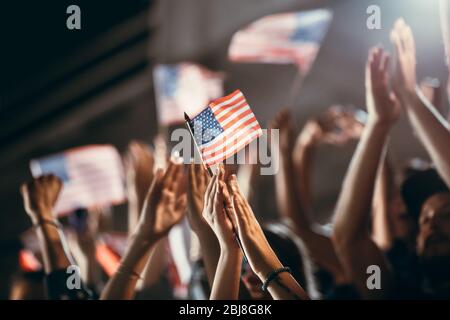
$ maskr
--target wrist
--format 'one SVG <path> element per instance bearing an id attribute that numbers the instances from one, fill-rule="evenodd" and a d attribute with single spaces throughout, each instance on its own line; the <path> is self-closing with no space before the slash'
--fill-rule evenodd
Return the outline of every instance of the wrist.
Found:
<path id="1" fill-rule="evenodd" d="M 219 242 L 220 250 L 220 256 L 224 258 L 235 258 L 243 255 L 241 250 L 235 241 L 233 239 L 233 242 L 225 243 Z"/>
<path id="2" fill-rule="evenodd" d="M 278 269 L 284 266 L 282 264 L 274 254 L 273 255 L 273 256 L 269 259 L 268 260 L 261 263 L 257 266 L 255 266 L 254 272 L 263 283 L 265 281 L 268 274 L 274 270 Z"/>
<path id="3" fill-rule="evenodd" d="M 52 210 L 45 207 L 38 207 L 34 209 L 28 214 L 32 217 L 32 222 L 35 223 L 35 222 L 38 223 L 39 221 L 46 220 L 56 220 L 52 213 Z"/>
<path id="4" fill-rule="evenodd" d="M 419 97 L 418 93 L 422 91 L 421 90 L 417 85 L 414 87 L 410 88 L 406 88 L 403 90 L 399 92 L 399 97 L 405 107 L 409 107 L 414 105 L 416 103 L 413 103 L 419 99 Z"/>
<path id="5" fill-rule="evenodd" d="M 387 132 L 391 129 L 395 122 L 395 121 L 379 118 L 373 117 L 369 117 L 369 118 L 366 124 L 366 128 L 373 131 L 373 130 L 383 132 Z"/>
<path id="6" fill-rule="evenodd" d="M 242 252 L 241 252 L 240 248 L 223 248 L 221 247 L 220 255 L 220 259 L 226 262 L 233 263 L 235 263 L 242 260 L 243 256 Z"/>
<path id="7" fill-rule="evenodd" d="M 51 216 L 41 215 L 43 216 L 36 216 L 32 218 L 32 223 L 34 227 L 41 227 L 50 225 L 56 227 L 56 228 L 60 228 L 62 227 L 58 220 L 55 217 Z"/>
<path id="8" fill-rule="evenodd" d="M 139 224 L 136 230 L 136 231 L 132 237 L 134 242 L 138 243 L 145 247 L 149 247 L 153 244 L 160 240 L 153 235 L 151 233 L 150 235 L 148 230 L 140 225 Z"/>

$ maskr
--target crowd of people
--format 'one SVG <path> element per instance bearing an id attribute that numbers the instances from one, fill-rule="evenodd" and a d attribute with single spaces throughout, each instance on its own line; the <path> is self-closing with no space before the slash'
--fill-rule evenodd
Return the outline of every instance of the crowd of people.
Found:
<path id="1" fill-rule="evenodd" d="M 413 33 L 404 20 L 399 19 L 390 33 L 395 52 L 392 58 L 382 47 L 372 47 L 367 58 L 365 82 L 367 117 L 362 122 L 353 110 L 336 106 L 308 121 L 296 138 L 292 114 L 287 110 L 280 111 L 268 127 L 279 130 L 279 171 L 274 178 L 275 184 L 278 221 L 262 222 L 259 213 L 252 209 L 258 187 L 255 166 L 218 165 L 211 177 L 203 164 L 184 164 L 175 156 L 166 161 L 159 143 L 152 148 L 140 142 L 132 142 L 124 159 L 128 192 L 129 234 L 126 249 L 115 272 L 107 279 L 95 275 L 95 243 L 102 235 L 96 219 L 88 219 L 89 227 L 75 234 L 86 262 L 81 269 L 82 280 L 79 286 L 68 287 L 68 267 L 81 264 L 79 259 L 74 259 L 69 235 L 65 234 L 53 210 L 63 184 L 56 176 L 44 175 L 21 186 L 25 209 L 37 233 L 45 272 L 40 277 L 22 276 L 15 286 L 14 298 L 85 299 L 158 299 L 175 297 L 167 261 L 167 236 L 172 227 L 187 219 L 191 230 L 197 239 L 198 252 L 188 290 L 188 298 L 231 299 L 444 299 L 450 297 L 450 125 L 421 90 L 416 79 L 416 51 Z M 359 140 L 343 182 L 333 215 L 331 232 L 315 223 L 312 192 L 315 149 L 321 144 L 344 144 L 350 140 Z M 431 163 L 413 161 L 401 172 L 395 172 L 389 162 L 389 135 L 402 113 L 406 114 L 411 126 L 411 132 L 422 144 L 431 159 Z M 379 284 L 369 285 L 370 267 L 379 270 Z M 45 290 L 36 295 L 32 284 L 45 281 Z M 237 179 L 243 170 L 251 170 L 246 179 Z"/>

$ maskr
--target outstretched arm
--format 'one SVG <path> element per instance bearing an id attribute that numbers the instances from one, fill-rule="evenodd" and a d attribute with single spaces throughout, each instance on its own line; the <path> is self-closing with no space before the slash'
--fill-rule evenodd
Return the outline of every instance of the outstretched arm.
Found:
<path id="1" fill-rule="evenodd" d="M 418 87 L 416 79 L 416 53 L 413 35 L 410 27 L 401 19 L 397 21 L 391 34 L 391 39 L 394 44 L 396 52 L 396 70 L 394 78 L 394 89 L 405 107 L 410 123 L 417 134 L 420 140 L 428 152 L 440 175 L 449 187 L 450 185 L 450 150 L 449 146 L 450 136 L 450 125 L 445 119 L 428 100 Z"/>
<path id="2" fill-rule="evenodd" d="M 81 281 L 79 288 L 68 288 L 69 277 L 73 271 L 78 272 L 77 269 L 70 269 L 71 266 L 76 266 L 74 262 L 67 245 L 66 239 L 56 218 L 53 214 L 53 208 L 55 204 L 62 186 L 62 182 L 55 176 L 51 175 L 44 175 L 20 186 L 24 201 L 25 209 L 31 219 L 33 224 L 36 229 L 43 258 L 46 275 L 45 279 L 48 298 L 53 300 L 66 299 L 80 300 L 90 298 L 90 293 Z"/>
<path id="3" fill-rule="evenodd" d="M 231 175 L 227 184 L 230 191 L 233 202 L 233 211 L 240 240 L 249 263 L 253 271 L 260 279 L 264 283 L 272 272 L 279 269 L 283 266 L 267 241 L 261 228 L 252 210 L 240 191 L 236 176 Z M 303 289 L 292 276 L 289 272 L 283 272 L 278 274 L 273 281 L 269 283 L 268 290 L 274 299 L 308 299 L 308 296 Z"/>
<path id="4" fill-rule="evenodd" d="M 220 257 L 218 262 L 210 297 L 211 300 L 222 299 L 234 300 L 238 299 L 242 259 L 242 253 L 234 237 L 232 224 L 225 210 L 232 210 L 232 202 L 223 178 L 225 174 L 223 165 L 219 165 L 219 172 L 214 175 L 209 184 L 205 196 L 205 206 L 203 212 L 203 216 L 214 232 L 220 244 Z"/>
<path id="5" fill-rule="evenodd" d="M 152 182 L 154 173 L 154 158 L 153 153 L 147 145 L 141 142 L 133 141 L 129 144 L 127 152 L 124 158 L 124 163 L 128 197 L 128 233 L 130 237 L 139 223 L 139 216 L 142 210 L 146 196 Z"/>
<path id="6" fill-rule="evenodd" d="M 375 185 L 374 196 L 372 207 L 373 211 L 372 218 L 372 239 L 384 252 L 392 247 L 393 239 L 392 221 L 390 216 L 389 207 L 391 191 L 391 186 L 393 183 L 387 158 L 386 156 L 378 171 Z"/>
<path id="7" fill-rule="evenodd" d="M 204 207 L 204 199 L 208 184 L 210 180 L 208 173 L 202 164 L 197 164 L 191 163 L 189 166 L 189 171 L 188 206 L 188 215 L 189 223 L 199 239 L 201 253 L 205 268 L 209 284 L 212 287 L 215 276 L 215 274 L 220 255 L 220 249 L 218 240 L 213 231 L 203 217 L 202 214 Z"/>
<path id="8" fill-rule="evenodd" d="M 24 201 L 25 209 L 37 231 L 40 246 L 43 257 L 45 272 L 48 274 L 57 270 L 66 270 L 68 266 L 74 264 L 73 260 L 70 254 L 64 235 L 59 227 L 59 223 L 53 213 L 53 208 L 56 202 L 62 186 L 62 182 L 55 176 L 51 175 L 45 175 L 21 185 L 21 191 Z"/>
<path id="9" fill-rule="evenodd" d="M 171 163 L 164 175 L 162 169 L 156 172 L 154 180 L 145 200 L 143 211 L 141 214 L 137 228 L 130 240 L 130 244 L 125 253 L 117 272 L 108 282 L 101 296 L 101 299 L 131 299 L 134 295 L 136 283 L 140 276 L 148 259 L 150 251 L 160 239 L 167 235 L 170 229 L 182 219 L 186 209 L 186 196 L 180 192 L 181 188 L 178 184 L 182 180 L 183 172 L 183 165 Z"/>
<path id="10" fill-rule="evenodd" d="M 280 132 L 280 172 L 275 176 L 278 208 L 282 215 L 290 219 L 293 223 L 295 232 L 303 241 L 307 256 L 315 264 L 333 274 L 335 281 L 340 283 L 344 282 L 342 269 L 336 255 L 330 238 L 318 232 L 314 227 L 310 218 L 311 212 L 310 176 L 312 156 L 307 145 L 301 152 L 297 169 L 293 161 L 293 131 L 290 112 L 282 111 L 277 116 L 274 122 L 271 124 L 272 128 L 279 128 Z M 301 171 L 299 174 L 296 169 Z M 295 181 L 296 178 L 301 181 Z"/>
<path id="11" fill-rule="evenodd" d="M 369 290 L 366 284 L 367 277 L 366 270 L 371 265 L 377 265 L 382 270 L 382 294 L 388 290 L 389 280 L 389 272 L 381 251 L 372 240 L 369 231 L 369 226 L 374 187 L 378 167 L 384 156 L 384 150 L 390 129 L 400 115 L 400 107 L 394 95 L 389 93 L 387 85 L 388 57 L 381 48 L 375 48 L 371 50 L 366 68 L 366 93 L 369 118 L 344 180 L 343 187 L 337 203 L 333 238 L 335 247 L 342 264 L 348 276 L 362 295 L 367 298 L 377 298 L 381 290 Z"/>

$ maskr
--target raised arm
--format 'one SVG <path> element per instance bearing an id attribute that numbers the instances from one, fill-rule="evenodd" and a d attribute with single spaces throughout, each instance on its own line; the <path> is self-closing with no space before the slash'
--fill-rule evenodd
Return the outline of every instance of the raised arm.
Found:
<path id="1" fill-rule="evenodd" d="M 99 229 L 98 227 L 101 213 L 100 210 L 81 210 L 76 212 L 69 219 L 72 223 L 72 230 L 69 231 L 67 235 L 67 239 L 73 255 L 80 267 L 81 275 L 83 280 L 89 288 L 97 292 L 97 287 L 101 281 L 101 271 L 100 266 L 96 258 L 96 246 L 98 238 Z"/>
<path id="2" fill-rule="evenodd" d="M 312 214 L 311 178 L 314 144 L 325 136 L 325 129 L 318 122 L 310 120 L 305 127 L 299 137 L 295 146 L 293 144 L 292 126 L 289 113 L 285 112 L 280 112 L 272 125 L 280 129 L 280 171 L 276 178 L 276 189 L 280 205 L 279 208 L 293 223 L 295 232 L 303 241 L 307 256 L 311 259 L 314 264 L 331 273 L 336 283 L 345 283 L 346 281 L 342 268 L 334 250 L 331 240 L 326 234 L 320 231 L 320 226 L 315 225 L 311 218 Z"/>
<path id="3" fill-rule="evenodd" d="M 101 296 L 102 299 L 131 299 L 134 295 L 136 283 L 140 276 L 148 259 L 150 251 L 161 238 L 165 237 L 171 228 L 181 220 L 186 210 L 186 195 L 180 192 L 181 189 L 179 184 L 183 179 L 183 165 L 171 162 L 165 174 L 160 168 L 156 173 L 154 180 L 146 197 L 143 210 L 140 217 L 136 230 L 130 239 L 130 243 L 122 259 L 117 272 L 108 282 Z"/>
<path id="4" fill-rule="evenodd" d="M 385 251 L 391 248 L 394 240 L 392 223 L 389 208 L 389 204 L 391 200 L 391 188 L 393 184 L 393 180 L 391 174 L 391 169 L 388 163 L 387 157 L 386 156 L 378 171 L 375 186 L 372 210 L 373 208 L 372 221 L 372 238 L 379 248 Z"/>
<path id="5" fill-rule="evenodd" d="M 69 266 L 74 264 L 64 236 L 59 226 L 59 222 L 53 213 L 53 208 L 56 202 L 61 189 L 62 189 L 62 183 L 60 179 L 53 175 L 45 175 L 21 185 L 21 191 L 24 201 L 24 206 L 26 211 L 30 217 L 33 225 L 36 229 L 43 258 L 45 272 L 48 274 L 57 270 L 66 270 Z"/>
<path id="6" fill-rule="evenodd" d="M 418 87 L 416 79 L 416 50 L 413 35 L 410 27 L 405 23 L 403 19 L 397 21 L 391 34 L 391 39 L 394 45 L 396 52 L 396 68 L 394 78 L 394 89 L 405 107 L 410 122 L 418 137 L 429 154 L 438 172 L 449 187 L 450 185 L 450 125 L 425 96 Z"/>
<path id="7" fill-rule="evenodd" d="M 147 145 L 141 142 L 133 141 L 129 144 L 126 155 L 124 158 L 125 170 L 128 198 L 128 233 L 130 237 L 136 229 L 139 220 L 139 216 L 142 211 L 144 201 L 153 179 L 154 171 L 154 158 L 153 153 Z"/>
<path id="8" fill-rule="evenodd" d="M 197 164 L 191 163 L 189 166 L 189 171 L 188 206 L 188 215 L 189 223 L 199 239 L 201 253 L 205 268 L 209 284 L 212 287 L 216 270 L 220 255 L 220 249 L 218 240 L 214 233 L 202 215 L 204 204 L 205 193 L 210 179 L 208 173 L 202 164 Z"/>
<path id="9" fill-rule="evenodd" d="M 289 218 L 293 223 L 295 232 L 303 241 L 306 252 L 307 258 L 311 259 L 314 264 L 326 270 L 331 273 L 336 281 L 341 283 L 344 282 L 343 272 L 334 250 L 332 243 L 329 237 L 319 232 L 314 226 L 310 216 L 312 212 L 311 196 L 310 191 L 310 180 L 312 155 L 305 150 L 301 151 L 300 167 L 301 173 L 297 174 L 295 166 L 293 162 L 293 130 L 291 121 L 292 115 L 286 111 L 281 111 L 271 125 L 274 128 L 279 128 L 280 132 L 280 170 L 275 178 L 276 186 L 277 204 L 282 216 Z"/>
<path id="10" fill-rule="evenodd" d="M 43 258 L 46 275 L 45 279 L 48 298 L 52 300 L 67 299 L 78 300 L 91 298 L 91 293 L 85 287 L 82 281 L 79 282 L 79 287 L 69 287 L 68 283 L 73 283 L 71 280 L 74 270 L 79 277 L 80 275 L 79 270 L 72 258 L 65 236 L 57 219 L 53 213 L 53 208 L 56 202 L 62 186 L 62 182 L 55 175 L 45 175 L 21 185 L 21 191 L 24 201 L 25 210 L 29 215 L 38 235 L 39 244 Z"/>
<path id="11" fill-rule="evenodd" d="M 232 175 L 227 182 L 227 186 L 230 191 L 233 202 L 233 211 L 240 240 L 249 263 L 253 271 L 263 283 L 267 283 L 268 277 L 273 275 L 273 279 L 268 284 L 267 289 L 274 299 L 308 299 L 307 295 L 303 289 L 292 276 L 289 272 L 280 272 L 283 266 L 270 246 L 251 208 L 239 189 L 236 176 Z"/>
<path id="12" fill-rule="evenodd" d="M 218 262 L 210 297 L 211 300 L 221 299 L 234 300 L 238 299 L 242 259 L 242 253 L 234 237 L 232 223 L 229 219 L 225 210 L 225 206 L 228 210 L 232 210 L 232 202 L 224 180 L 224 166 L 220 165 L 217 172 L 211 180 L 206 191 L 205 198 L 205 204 L 203 212 L 203 216 L 214 232 L 218 240 L 220 247 L 220 257 Z"/>
<path id="13" fill-rule="evenodd" d="M 372 240 L 369 231 L 369 226 L 374 187 L 378 167 L 384 156 L 384 150 L 390 129 L 400 115 L 400 107 L 394 95 L 389 92 L 387 85 L 388 57 L 381 48 L 373 48 L 370 53 L 366 68 L 366 98 L 369 117 L 354 155 L 348 169 L 338 201 L 335 214 L 333 240 L 338 256 L 347 275 L 362 295 L 367 298 L 375 298 L 382 297 L 389 290 L 390 278 L 386 263 L 380 250 Z M 366 283 L 367 276 L 366 270 L 371 265 L 377 265 L 381 270 L 382 290 L 369 290 Z"/>

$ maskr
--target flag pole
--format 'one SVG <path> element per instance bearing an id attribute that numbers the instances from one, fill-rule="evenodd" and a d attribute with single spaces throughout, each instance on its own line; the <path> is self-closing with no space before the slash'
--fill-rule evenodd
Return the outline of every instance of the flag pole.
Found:
<path id="1" fill-rule="evenodd" d="M 186 125 L 194 142 L 195 147 L 197 151 L 198 152 L 203 165 L 206 169 L 207 170 L 210 177 L 212 177 L 213 173 L 210 167 L 205 164 L 198 145 L 196 141 L 191 127 L 189 123 L 190 123 L 191 120 L 189 116 L 184 111 L 184 116 Z M 249 261 L 247 259 L 240 239 L 233 223 L 233 221 L 229 215 L 227 210 L 226 209 L 226 205 L 225 200 L 223 204 L 224 206 L 225 212 L 227 216 L 231 223 L 232 229 L 232 231 L 237 242 L 243 254 L 244 260 Z"/>
<path id="2" fill-rule="evenodd" d="M 189 131 L 193 141 L 194 141 L 195 148 L 197 151 L 200 157 L 202 163 L 204 167 L 208 172 L 209 176 L 212 177 L 213 175 L 213 173 L 210 167 L 209 167 L 204 163 L 203 158 L 201 155 L 201 153 L 198 145 L 195 139 L 192 129 L 189 124 L 191 120 L 189 116 L 188 116 L 186 112 L 184 112 L 185 123 L 187 128 Z"/>
<path id="3" fill-rule="evenodd" d="M 289 108 L 293 106 L 297 94 L 300 90 L 301 86 L 302 86 L 304 77 L 303 76 L 301 72 L 297 69 L 296 74 L 296 75 L 291 85 L 290 89 L 289 94 L 285 102 L 285 105 Z"/>

